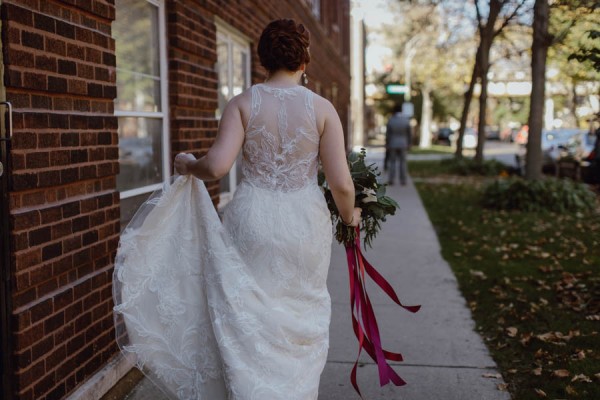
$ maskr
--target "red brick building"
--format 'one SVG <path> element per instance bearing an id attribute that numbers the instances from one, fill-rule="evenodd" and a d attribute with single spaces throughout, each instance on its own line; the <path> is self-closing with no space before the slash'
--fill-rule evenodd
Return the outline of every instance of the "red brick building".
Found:
<path id="1" fill-rule="evenodd" d="M 333 101 L 345 126 L 348 122 L 350 89 L 349 58 L 349 0 L 263 0 L 1 0 L 1 70 L 0 100 L 12 104 L 12 128 L 5 107 L 2 111 L 1 157 L 4 169 L 1 177 L 0 226 L 2 230 L 1 283 L 2 399 L 61 399 L 78 392 L 88 382 L 117 380 L 124 371 L 112 372 L 112 378 L 98 377 L 119 361 L 112 320 L 112 265 L 122 225 L 147 195 L 169 178 L 173 155 L 184 150 L 201 156 L 215 139 L 221 107 L 234 95 L 266 77 L 254 51 L 261 30 L 271 19 L 287 17 L 302 21 L 311 32 L 312 62 L 308 69 L 309 87 Z M 226 179 L 209 187 L 216 201 L 226 202 L 240 179 L 235 167 Z"/>

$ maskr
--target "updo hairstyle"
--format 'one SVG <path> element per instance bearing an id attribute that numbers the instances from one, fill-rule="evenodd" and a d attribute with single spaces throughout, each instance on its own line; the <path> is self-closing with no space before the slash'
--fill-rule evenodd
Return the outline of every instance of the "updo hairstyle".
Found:
<path id="1" fill-rule="evenodd" d="M 301 24 L 296 24 L 294 20 L 290 19 L 275 20 L 268 24 L 262 33 L 258 45 L 258 54 L 262 65 L 271 73 L 283 69 L 291 71 L 297 71 L 302 64 L 307 64 L 310 60 L 309 48 L 310 40 L 310 32 Z"/>

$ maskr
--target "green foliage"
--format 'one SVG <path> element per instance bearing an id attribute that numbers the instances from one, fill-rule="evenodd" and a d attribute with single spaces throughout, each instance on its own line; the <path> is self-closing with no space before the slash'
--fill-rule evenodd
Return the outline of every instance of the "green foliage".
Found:
<path id="1" fill-rule="evenodd" d="M 453 158 L 440 161 L 441 165 L 445 168 L 448 173 L 466 176 L 474 175 L 487 176 L 496 176 L 507 171 L 508 167 L 503 163 L 496 160 L 486 160 L 482 163 L 477 163 L 473 158 L 462 158 L 460 159 Z"/>
<path id="2" fill-rule="evenodd" d="M 569 61 L 574 59 L 581 63 L 591 62 L 593 66 L 596 71 L 600 72 L 600 48 L 581 48 L 576 52 L 568 56 Z M 591 40 L 600 40 L 600 31 L 593 30 L 588 32 L 588 35 Z"/>
<path id="3" fill-rule="evenodd" d="M 568 1 L 562 0 L 555 3 L 552 7 L 550 17 L 550 32 L 555 39 L 549 51 L 549 62 L 559 68 L 562 76 L 557 79 L 562 79 L 566 76 L 575 81 L 593 81 L 600 78 L 600 44 L 598 38 L 598 27 L 600 23 L 600 7 L 592 1 Z"/>
<path id="4" fill-rule="evenodd" d="M 551 178 L 534 181 L 527 181 L 520 178 L 498 179 L 483 189 L 482 204 L 488 208 L 504 210 L 516 210 L 532 212 L 545 211 L 550 211 L 562 213 L 567 212 L 586 212 L 594 209 L 596 202 L 596 196 L 586 185 L 569 180 L 562 180 Z"/>
<path id="5" fill-rule="evenodd" d="M 373 240 L 381 228 L 381 223 L 386 221 L 387 215 L 394 215 L 399 206 L 397 202 L 390 197 L 386 196 L 386 185 L 379 183 L 378 178 L 380 174 L 375 164 L 365 164 L 366 151 L 363 147 L 360 153 L 349 153 L 348 158 L 348 163 L 355 190 L 355 206 L 362 208 L 362 224 L 361 229 L 364 233 L 364 247 L 371 247 Z M 352 243 L 356 238 L 355 228 L 346 226 L 342 221 L 330 190 L 326 182 L 324 174 L 319 172 L 319 184 L 323 189 L 326 201 L 336 228 L 336 239 L 343 244 Z"/>

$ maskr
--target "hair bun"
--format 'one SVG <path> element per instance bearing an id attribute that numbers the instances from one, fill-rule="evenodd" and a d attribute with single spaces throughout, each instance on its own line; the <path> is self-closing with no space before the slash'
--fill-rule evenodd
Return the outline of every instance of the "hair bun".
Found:
<path id="1" fill-rule="evenodd" d="M 307 64 L 310 60 L 309 48 L 310 40 L 310 34 L 303 24 L 297 24 L 293 19 L 282 19 L 275 20 L 268 24 L 262 33 L 258 45 L 258 53 L 261 63 L 268 71 L 273 72 L 281 69 L 285 69 L 291 71 L 297 71 L 302 64 Z"/>

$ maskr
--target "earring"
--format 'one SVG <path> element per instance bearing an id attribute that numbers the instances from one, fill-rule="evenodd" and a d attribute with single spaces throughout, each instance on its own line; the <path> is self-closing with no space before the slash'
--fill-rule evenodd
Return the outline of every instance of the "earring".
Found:
<path id="1" fill-rule="evenodd" d="M 308 79 L 307 76 L 305 72 L 303 72 L 302 75 L 302 82 L 305 87 L 308 83 Z"/>

